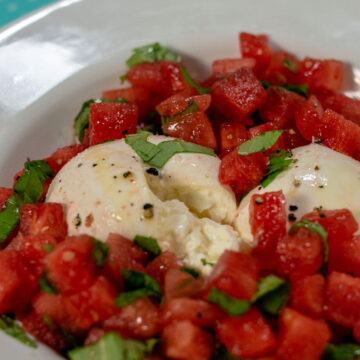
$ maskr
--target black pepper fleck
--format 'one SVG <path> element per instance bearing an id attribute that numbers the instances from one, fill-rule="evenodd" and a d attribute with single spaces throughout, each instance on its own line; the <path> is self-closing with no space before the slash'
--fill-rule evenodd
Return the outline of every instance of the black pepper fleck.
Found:
<path id="1" fill-rule="evenodd" d="M 259 185 L 258 190 L 261 190 L 263 188 L 260 186 Z"/>
<path id="2" fill-rule="evenodd" d="M 316 171 L 318 171 L 319 170 L 319 166 L 316 165 L 314 169 Z"/>
<path id="3" fill-rule="evenodd" d="M 132 175 L 131 171 L 128 171 L 123 173 L 123 177 L 126 178 Z"/>
<path id="4" fill-rule="evenodd" d="M 289 208 L 290 211 L 294 211 L 298 210 L 298 206 L 294 205 L 290 205 Z"/>
<path id="5" fill-rule="evenodd" d="M 128 130 L 124 130 L 123 132 L 122 130 L 122 135 L 127 135 L 128 134 Z"/>
<path id="6" fill-rule="evenodd" d="M 79 214 L 77 214 L 75 218 L 73 220 L 73 225 L 75 226 L 76 230 L 81 224 L 82 223 L 81 218 Z"/>
<path id="7" fill-rule="evenodd" d="M 115 179 L 117 179 L 117 176 L 115 175 L 112 177 Z"/>
<path id="8" fill-rule="evenodd" d="M 321 213 L 319 214 L 320 218 L 326 218 L 326 215 L 323 213 Z"/>
<path id="9" fill-rule="evenodd" d="M 154 216 L 153 205 L 149 203 L 145 203 L 143 206 L 144 212 L 144 216 L 146 219 L 150 219 Z"/>
<path id="10" fill-rule="evenodd" d="M 82 166 L 84 164 L 80 163 L 77 165 L 78 168 Z"/>
<path id="11" fill-rule="evenodd" d="M 299 187 L 301 184 L 302 183 L 298 180 L 296 178 L 293 182 L 293 184 L 295 187 Z"/>
<path id="12" fill-rule="evenodd" d="M 324 188 L 324 185 L 319 185 L 319 188 Z"/>
<path id="13" fill-rule="evenodd" d="M 149 209 L 153 207 L 153 205 L 149 203 L 145 203 L 143 207 L 144 210 Z"/>
<path id="14" fill-rule="evenodd" d="M 202 318 L 202 316 L 203 318 L 202 313 L 198 312 L 197 314 L 197 318 Z"/>
<path id="15" fill-rule="evenodd" d="M 159 175 L 159 172 L 156 168 L 152 167 L 150 169 L 149 167 L 146 171 L 147 173 L 152 175 L 157 176 Z"/>
<path id="16" fill-rule="evenodd" d="M 296 221 L 297 218 L 296 217 L 293 213 L 290 213 L 288 216 L 288 220 L 292 222 Z"/>
<path id="17" fill-rule="evenodd" d="M 92 166 L 95 167 L 99 164 L 96 163 L 93 163 Z"/>
<path id="18" fill-rule="evenodd" d="M 111 163 L 111 166 L 115 166 L 115 164 L 113 163 Z"/>

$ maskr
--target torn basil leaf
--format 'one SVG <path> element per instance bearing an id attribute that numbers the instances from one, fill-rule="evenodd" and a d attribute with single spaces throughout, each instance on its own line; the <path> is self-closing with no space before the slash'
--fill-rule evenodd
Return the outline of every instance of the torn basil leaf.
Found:
<path id="1" fill-rule="evenodd" d="M 287 68 L 292 72 L 295 74 L 297 73 L 297 61 L 295 60 L 293 61 L 288 58 L 289 57 L 284 57 L 283 61 L 283 65 Z"/>
<path id="2" fill-rule="evenodd" d="M 311 233 L 317 233 L 321 238 L 323 242 L 324 260 L 325 264 L 328 260 L 329 247 L 328 244 L 328 233 L 326 229 L 321 225 L 319 224 L 306 219 L 304 219 L 292 225 L 289 231 L 290 234 L 294 233 L 295 229 L 300 228 L 306 228 Z"/>
<path id="3" fill-rule="evenodd" d="M 95 238 L 92 238 L 94 245 L 94 247 L 92 251 L 92 258 L 96 264 L 97 265 L 102 268 L 105 265 L 110 248 L 107 244 Z"/>
<path id="4" fill-rule="evenodd" d="M 216 156 L 214 150 L 210 148 L 177 139 L 162 142 L 157 145 L 151 143 L 147 139 L 150 134 L 149 132 L 141 132 L 133 135 L 129 135 L 125 138 L 125 142 L 134 149 L 134 150 L 144 162 L 157 168 L 162 168 L 171 157 L 178 153 L 199 153 L 211 156 Z"/>
<path id="5" fill-rule="evenodd" d="M 39 284 L 41 291 L 51 294 L 55 294 L 54 295 L 58 294 L 58 292 L 55 286 L 51 283 L 46 274 L 45 272 L 39 280 Z"/>
<path id="6" fill-rule="evenodd" d="M 112 359 L 121 360 L 139 360 L 151 356 L 152 351 L 157 342 L 156 339 L 151 339 L 143 342 L 143 341 L 124 339 L 117 333 L 113 332 L 109 332 L 102 337 L 97 343 L 68 351 L 69 360 L 108 360 Z"/>
<path id="7" fill-rule="evenodd" d="M 145 273 L 132 270 L 127 270 L 123 269 L 122 272 L 122 277 L 124 281 L 125 285 L 125 291 L 120 294 L 115 300 L 115 305 L 121 307 L 125 306 L 142 297 L 151 296 L 155 297 L 160 300 L 162 298 L 160 286 L 158 284 L 154 279 Z"/>
<path id="8" fill-rule="evenodd" d="M 355 344 L 341 344 L 337 345 L 331 344 L 327 344 L 321 358 L 323 360 L 354 360 L 359 358 L 360 356 L 360 346 Z"/>
<path id="9" fill-rule="evenodd" d="M 181 64 L 180 67 L 180 71 L 186 82 L 188 84 L 192 87 L 196 89 L 199 93 L 201 95 L 207 94 L 210 93 L 210 88 L 204 88 L 199 85 L 194 81 L 190 75 Z"/>
<path id="10" fill-rule="evenodd" d="M 247 155 L 259 152 L 265 151 L 275 144 L 283 132 L 283 130 L 270 130 L 272 131 L 267 131 L 248 140 L 237 147 L 238 153 L 240 155 Z"/>
<path id="11" fill-rule="evenodd" d="M 138 246 L 145 250 L 145 251 L 149 253 L 151 258 L 154 258 L 160 255 L 162 251 L 156 239 L 152 237 L 148 237 L 139 235 L 136 235 L 134 239 L 134 243 Z"/>
<path id="12" fill-rule="evenodd" d="M 190 100 L 188 103 L 187 107 L 184 110 L 173 116 L 164 116 L 166 115 L 161 116 L 161 121 L 162 125 L 164 125 L 172 121 L 181 116 L 194 112 L 199 111 L 199 108 L 197 104 L 194 100 Z"/>
<path id="13" fill-rule="evenodd" d="M 273 85 L 269 82 L 265 81 L 261 81 L 261 83 L 266 91 L 269 87 L 276 87 L 286 89 L 286 90 L 294 92 L 304 97 L 307 97 L 307 94 L 309 90 L 309 86 L 306 84 L 297 85 L 289 84 L 277 85 Z"/>
<path id="14" fill-rule="evenodd" d="M 182 268 L 181 266 L 181 271 L 184 272 L 185 272 L 191 275 L 195 278 L 199 278 L 200 272 L 197 270 L 193 268 L 185 266 L 183 266 Z"/>
<path id="15" fill-rule="evenodd" d="M 176 53 L 169 49 L 161 45 L 157 42 L 151 44 L 140 47 L 133 49 L 133 55 L 126 60 L 127 67 L 131 68 L 136 65 L 143 63 L 155 62 L 160 61 L 167 60 L 176 62 L 180 62 L 181 60 L 180 56 Z"/>
<path id="16" fill-rule="evenodd" d="M 16 320 L 11 317 L 7 315 L 1 315 L 0 318 L 0 329 L 8 335 L 12 337 L 26 345 L 32 348 L 37 348 L 37 344 L 29 338 L 23 330 L 16 321 Z"/>
<path id="17" fill-rule="evenodd" d="M 203 258 L 201 260 L 202 265 L 207 266 L 205 265 L 214 266 L 215 264 L 215 263 L 207 261 L 207 259 Z"/>
<path id="18" fill-rule="evenodd" d="M 14 187 L 14 192 L 8 199 L 5 204 L 5 208 L 0 211 L 0 243 L 8 237 L 19 221 L 19 213 L 22 206 L 27 203 L 37 203 L 43 192 L 43 188 L 42 184 L 53 176 L 53 173 L 51 168 L 47 162 L 42 160 L 37 160 L 35 161 L 27 161 L 24 166 L 25 167 L 25 171 L 20 177 Z"/>
<path id="19" fill-rule="evenodd" d="M 269 163 L 267 166 L 267 172 L 264 178 L 261 183 L 262 187 L 264 188 L 270 184 L 282 171 L 287 169 L 293 161 L 293 159 L 289 158 L 292 156 L 292 152 L 281 149 L 277 150 L 269 156 Z"/>
<path id="20" fill-rule="evenodd" d="M 227 313 L 234 316 L 239 316 L 247 313 L 251 306 L 250 301 L 240 300 L 230 296 L 224 292 L 219 290 L 215 287 L 212 287 L 209 293 L 208 297 L 208 301 L 218 306 Z"/>
<path id="21" fill-rule="evenodd" d="M 274 275 L 269 275 L 259 280 L 257 292 L 255 294 L 252 299 L 252 303 L 256 303 L 259 307 L 270 314 L 275 315 L 285 306 L 288 300 L 290 293 L 290 284 L 286 281 Z"/>

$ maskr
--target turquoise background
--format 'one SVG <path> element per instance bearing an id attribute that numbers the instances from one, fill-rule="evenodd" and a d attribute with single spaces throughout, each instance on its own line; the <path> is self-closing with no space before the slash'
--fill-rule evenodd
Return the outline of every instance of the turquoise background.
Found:
<path id="1" fill-rule="evenodd" d="M 49 4 L 55 2 L 55 0 L 0 0 L 0 27 L 1 27 L 22 16 L 41 7 Z"/>

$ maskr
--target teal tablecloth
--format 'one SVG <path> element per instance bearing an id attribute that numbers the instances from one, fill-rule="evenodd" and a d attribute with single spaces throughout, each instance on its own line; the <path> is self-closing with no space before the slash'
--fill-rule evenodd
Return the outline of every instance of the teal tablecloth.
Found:
<path id="1" fill-rule="evenodd" d="M 55 2 L 55 0 L 0 0 L 0 28 L 5 25 L 28 13 L 48 4 Z"/>

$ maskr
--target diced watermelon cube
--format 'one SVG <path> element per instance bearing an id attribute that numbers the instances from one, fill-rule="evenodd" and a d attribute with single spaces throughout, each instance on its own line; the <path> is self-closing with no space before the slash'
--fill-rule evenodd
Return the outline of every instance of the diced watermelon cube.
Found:
<path id="1" fill-rule="evenodd" d="M 112 316 L 103 322 L 104 329 L 108 331 L 116 331 L 126 338 L 145 339 L 149 338 L 157 334 L 160 330 L 160 316 L 158 307 L 148 298 L 141 298 L 122 308 L 117 311 L 118 313 Z"/>
<path id="2" fill-rule="evenodd" d="M 335 60 L 324 60 L 314 59 L 307 57 L 300 63 L 299 72 L 299 79 L 300 83 L 307 83 L 311 89 L 324 89 L 332 91 L 339 91 L 343 90 L 344 82 L 344 66 L 343 62 Z"/>
<path id="3" fill-rule="evenodd" d="M 313 319 L 289 308 L 285 308 L 280 314 L 279 321 L 279 337 L 277 353 L 277 359 L 282 360 L 286 360 L 290 359 L 295 360 L 319 360 L 324 349 L 331 337 L 331 333 L 328 324 L 323 320 Z"/>
<path id="4" fill-rule="evenodd" d="M 139 112 L 139 117 L 146 117 L 151 110 L 151 102 L 150 95 L 149 91 L 143 88 L 139 87 L 129 87 L 127 88 L 116 89 L 104 91 L 102 94 L 102 98 L 114 101 L 118 98 L 122 98 L 133 104 L 137 105 Z"/>
<path id="5" fill-rule="evenodd" d="M 262 269 L 275 269 L 276 267 L 275 252 L 278 239 L 279 239 L 286 235 L 286 200 L 281 190 L 277 192 L 268 192 L 262 195 L 254 194 L 251 198 L 249 209 L 249 216 L 252 235 L 253 235 L 257 245 L 252 252 L 253 255 L 260 260 Z"/>
<path id="6" fill-rule="evenodd" d="M 251 68 L 249 69 L 254 69 L 256 65 L 256 60 L 253 58 L 228 58 L 226 59 L 221 59 L 213 61 L 212 66 L 212 70 L 213 74 L 229 74 L 241 68 L 246 67 Z"/>
<path id="7" fill-rule="evenodd" d="M 82 144 L 73 144 L 75 145 L 66 146 L 58 149 L 49 157 L 45 159 L 44 160 L 48 162 L 54 173 L 55 174 L 57 174 L 60 169 L 70 160 L 78 154 L 83 151 L 88 147 Z"/>
<path id="8" fill-rule="evenodd" d="M 353 329 L 353 335 L 357 342 L 359 343 L 360 341 L 360 320 L 359 320 L 355 322 Z"/>
<path id="9" fill-rule="evenodd" d="M 214 83 L 211 88 L 211 92 L 213 104 L 216 109 L 225 116 L 234 121 L 244 122 L 241 119 L 251 114 L 265 102 L 266 98 L 266 92 L 262 85 L 249 68 L 241 68 L 223 79 Z"/>
<path id="10" fill-rule="evenodd" d="M 13 193 L 13 189 L 2 187 L 0 187 L 0 208 L 1 210 L 4 206 L 7 200 Z"/>
<path id="11" fill-rule="evenodd" d="M 220 126 L 220 137 L 221 153 L 225 155 L 225 154 L 229 152 L 239 145 L 248 140 L 249 137 L 245 125 L 241 123 L 224 122 Z"/>
<path id="12" fill-rule="evenodd" d="M 317 273 L 317 274 L 310 275 L 295 281 L 291 284 L 291 292 L 290 303 L 293 308 L 301 312 L 313 317 L 321 317 L 323 314 L 323 310 L 325 298 L 325 279 L 321 274 Z"/>
<path id="13" fill-rule="evenodd" d="M 284 145 L 284 149 L 289 150 L 302 146 L 309 144 L 310 142 L 303 137 L 295 126 L 287 129 L 284 129 L 284 131 L 281 137 L 283 141 Z"/>
<path id="14" fill-rule="evenodd" d="M 109 140 L 124 138 L 127 134 L 131 134 L 135 132 L 138 119 L 138 109 L 136 105 L 123 103 L 108 103 L 104 102 L 90 104 L 89 123 L 89 135 L 90 145 L 94 145 Z"/>
<path id="15" fill-rule="evenodd" d="M 175 321 L 163 328 L 161 337 L 165 342 L 165 353 L 168 358 L 179 360 L 184 360 L 188 359 L 197 360 L 209 360 L 212 352 L 212 336 L 186 319 L 182 321 Z"/>
<path id="16" fill-rule="evenodd" d="M 224 185 L 230 185 L 239 199 L 244 194 L 245 194 L 259 184 L 266 174 L 266 170 L 267 158 L 261 153 L 257 153 L 244 156 L 239 156 L 237 149 L 235 149 L 223 157 L 221 163 L 219 171 L 219 181 Z"/>
<path id="17" fill-rule="evenodd" d="M 162 322 L 166 325 L 170 323 L 175 320 L 188 320 L 197 326 L 209 328 L 214 328 L 217 322 L 224 318 L 225 314 L 220 308 L 205 301 L 200 299 L 193 299 L 186 297 L 176 298 L 170 300 L 166 300 L 162 309 Z"/>
<path id="18" fill-rule="evenodd" d="M 99 276 L 92 285 L 88 288 L 72 295 L 64 296 L 63 300 L 65 309 L 69 317 L 69 321 L 74 331 L 88 330 L 90 327 L 107 319 L 113 315 L 118 311 L 115 307 L 114 302 L 117 295 L 117 290 L 105 277 Z"/>
<path id="19" fill-rule="evenodd" d="M 104 269 L 106 276 L 110 278 L 112 282 L 116 283 L 119 287 L 123 287 L 123 280 L 120 272 L 124 269 L 140 271 L 144 272 L 144 267 L 147 257 L 146 252 L 136 245 L 130 240 L 125 238 L 120 235 L 111 233 L 108 237 L 106 243 L 110 247 Z"/>
<path id="20" fill-rule="evenodd" d="M 175 93 L 183 90 L 190 87 L 190 86 L 185 80 L 180 70 L 179 63 L 174 62 L 170 61 L 161 61 L 161 71 L 164 83 L 165 83 L 167 88 L 168 94 L 167 96 L 173 95 Z"/>
<path id="21" fill-rule="evenodd" d="M 50 280 L 59 292 L 63 294 L 72 294 L 88 288 L 92 284 L 95 279 L 95 273 L 96 265 L 92 258 L 93 242 L 89 236 L 84 235 L 80 236 L 67 237 L 63 242 L 58 245 L 49 253 L 45 259 L 45 270 Z"/>
<path id="22" fill-rule="evenodd" d="M 64 212 L 63 205 L 58 203 L 38 203 L 34 204 L 26 204 L 21 208 L 20 215 L 20 231 L 24 236 L 31 235 L 35 236 L 42 234 L 51 236 L 60 242 L 67 234 L 67 225 Z"/>
<path id="23" fill-rule="evenodd" d="M 250 255 L 228 250 L 226 250 L 220 257 L 206 281 L 206 287 L 207 291 L 214 287 L 221 291 L 225 292 L 229 295 L 239 299 L 250 300 L 257 290 L 257 285 L 259 269 L 259 265 L 257 259 Z"/>
<path id="24" fill-rule="evenodd" d="M 243 58 L 254 58 L 256 61 L 257 67 L 262 67 L 266 65 L 270 62 L 271 58 L 271 51 L 268 38 L 267 36 L 262 34 L 260 35 L 256 35 L 244 32 L 239 33 L 239 37 L 241 52 Z"/>
<path id="25" fill-rule="evenodd" d="M 127 80 L 135 87 L 140 87 L 152 91 L 156 93 L 163 90 L 163 80 L 161 68 L 161 62 L 156 62 L 152 63 L 143 63 L 136 65 L 129 70 L 126 75 Z"/>
<path id="26" fill-rule="evenodd" d="M 220 340 L 226 347 L 231 354 L 236 357 L 247 358 L 251 358 L 265 355 L 275 348 L 276 342 L 275 336 L 270 326 L 256 308 L 253 308 L 244 315 L 237 317 L 229 316 L 222 320 L 217 327 L 217 334 Z"/>
<path id="27" fill-rule="evenodd" d="M 206 114 L 200 111 L 196 111 L 184 115 L 180 115 L 170 122 L 162 126 L 164 133 L 170 136 L 179 138 L 185 141 L 193 142 L 197 144 L 215 149 L 217 148 L 217 144 L 216 139 L 211 123 Z"/>
<path id="28" fill-rule="evenodd" d="M 352 327 L 360 317 L 360 278 L 354 277 L 343 273 L 332 271 L 327 279 L 325 294 L 325 311 L 328 319 L 338 324 L 349 327 Z"/>
<path id="29" fill-rule="evenodd" d="M 279 239 L 276 249 L 276 256 L 278 271 L 282 274 L 288 275 L 293 279 L 310 275 L 314 273 L 321 268 L 323 261 L 324 254 L 323 251 L 323 241 L 317 233 L 311 233 L 306 229 L 300 228 L 293 234 L 287 235 Z"/>
<path id="30" fill-rule="evenodd" d="M 182 263 L 173 252 L 167 250 L 163 252 L 153 260 L 146 265 L 146 271 L 149 275 L 155 279 L 162 289 L 164 288 L 165 280 L 166 273 L 171 269 L 180 269 Z"/>

